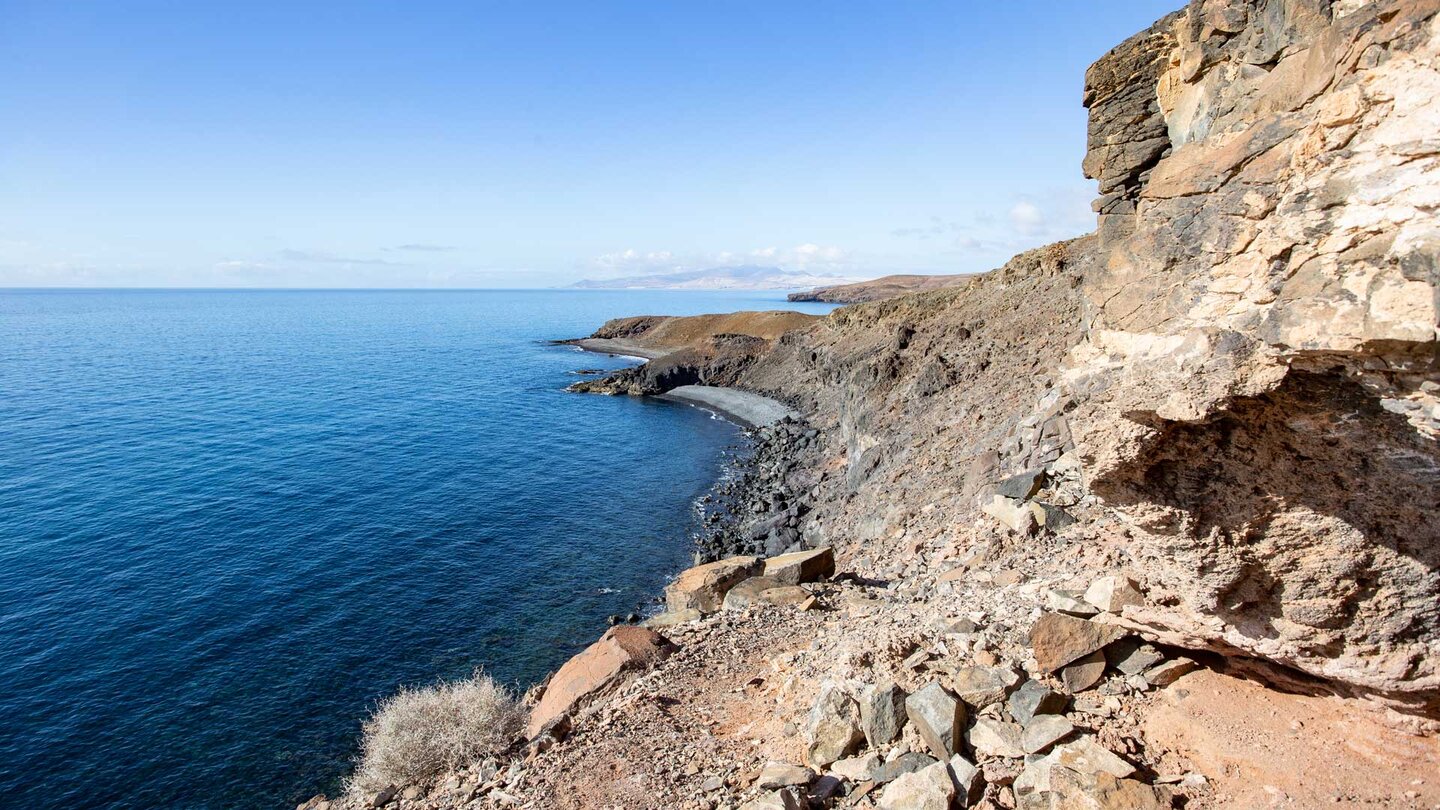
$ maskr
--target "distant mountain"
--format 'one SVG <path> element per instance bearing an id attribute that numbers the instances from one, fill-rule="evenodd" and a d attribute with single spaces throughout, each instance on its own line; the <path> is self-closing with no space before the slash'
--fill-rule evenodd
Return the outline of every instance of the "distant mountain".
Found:
<path id="1" fill-rule="evenodd" d="M 974 274 L 957 274 L 953 275 L 890 275 L 863 282 L 818 287 L 809 291 L 788 294 L 788 300 L 798 302 L 822 302 L 848 304 L 887 299 L 907 294 L 954 286 L 965 283 Z"/>
<path id="2" fill-rule="evenodd" d="M 679 272 L 596 280 L 584 280 L 569 286 L 580 289 L 670 289 L 719 290 L 780 290 L 803 289 L 854 282 L 857 278 L 782 270 L 777 267 L 749 266 L 731 266 Z"/>

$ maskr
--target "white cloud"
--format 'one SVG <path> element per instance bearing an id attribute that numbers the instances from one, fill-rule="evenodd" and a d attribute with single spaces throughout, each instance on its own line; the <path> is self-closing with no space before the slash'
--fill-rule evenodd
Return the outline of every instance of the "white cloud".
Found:
<path id="1" fill-rule="evenodd" d="M 668 251 L 641 251 L 633 248 L 598 256 L 591 263 L 594 269 L 615 275 L 631 275 L 692 270 L 741 264 L 755 264 L 772 265 L 786 270 L 829 271 L 851 270 L 854 264 L 848 252 L 840 247 L 804 243 L 790 248 L 780 248 L 773 246 L 744 250 L 731 250 L 683 255 Z"/>
<path id="2" fill-rule="evenodd" d="M 1036 204 L 1023 200 L 1014 205 L 1009 212 L 1009 220 L 1012 227 L 1020 234 L 1024 236 L 1037 236 L 1043 234 L 1047 229 L 1047 216 Z"/>

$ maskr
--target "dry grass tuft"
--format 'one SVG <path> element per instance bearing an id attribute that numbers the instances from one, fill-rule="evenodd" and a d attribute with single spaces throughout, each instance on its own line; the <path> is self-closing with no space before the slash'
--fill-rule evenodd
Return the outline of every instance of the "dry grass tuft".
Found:
<path id="1" fill-rule="evenodd" d="M 454 769 L 470 765 L 509 746 L 522 733 L 526 712 L 514 693 L 478 669 L 470 678 L 423 688 L 402 688 L 400 692 L 380 702 L 370 719 L 364 725 L 361 751 L 356 770 L 347 781 L 346 790 L 356 796 L 374 793 L 390 785 L 417 784 Z"/>

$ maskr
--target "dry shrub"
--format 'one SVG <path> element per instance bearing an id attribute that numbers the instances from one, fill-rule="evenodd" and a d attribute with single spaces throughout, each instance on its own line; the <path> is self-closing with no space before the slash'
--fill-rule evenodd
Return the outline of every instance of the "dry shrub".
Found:
<path id="1" fill-rule="evenodd" d="M 363 728 L 363 738 L 357 767 L 346 784 L 351 795 L 369 794 L 391 785 L 417 784 L 454 769 L 470 765 L 506 748 L 521 734 L 526 712 L 514 693 L 477 669 L 470 678 L 422 688 L 403 687 L 398 693 L 380 702 Z"/>

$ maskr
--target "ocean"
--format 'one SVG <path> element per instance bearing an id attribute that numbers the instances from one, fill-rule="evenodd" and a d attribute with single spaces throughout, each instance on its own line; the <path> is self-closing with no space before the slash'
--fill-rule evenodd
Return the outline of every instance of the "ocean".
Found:
<path id="1" fill-rule="evenodd" d="M 696 500 L 716 481 L 727 453 L 744 451 L 740 430 L 700 409 L 664 401 L 566 393 L 578 369 L 619 367 L 632 362 L 548 344 L 549 339 L 585 335 L 611 316 L 829 307 L 785 304 L 780 294 L 576 291 L 0 291 L 0 805 L 19 808 L 283 808 L 336 787 L 355 755 L 361 722 L 376 700 L 400 687 L 467 675 L 481 665 L 498 679 L 524 689 L 601 634 L 610 614 L 627 614 L 658 594 L 669 576 L 690 563 Z"/>

